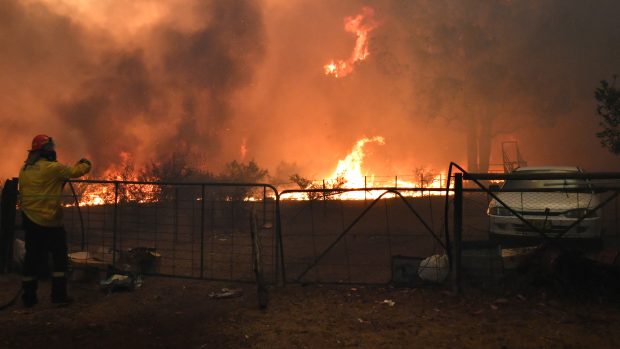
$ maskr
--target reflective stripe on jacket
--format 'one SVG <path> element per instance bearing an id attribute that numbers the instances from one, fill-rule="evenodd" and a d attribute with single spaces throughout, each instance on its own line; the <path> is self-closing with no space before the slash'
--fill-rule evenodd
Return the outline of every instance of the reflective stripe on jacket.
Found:
<path id="1" fill-rule="evenodd" d="M 70 178 L 77 178 L 89 172 L 91 168 L 90 164 L 81 162 L 73 166 L 67 166 L 54 161 L 50 161 L 42 159 L 33 164 L 23 167 L 19 175 L 20 208 L 33 222 L 39 225 L 49 227 L 60 227 L 63 225 L 62 218 L 62 210 L 60 202 L 60 198 L 65 181 Z"/>

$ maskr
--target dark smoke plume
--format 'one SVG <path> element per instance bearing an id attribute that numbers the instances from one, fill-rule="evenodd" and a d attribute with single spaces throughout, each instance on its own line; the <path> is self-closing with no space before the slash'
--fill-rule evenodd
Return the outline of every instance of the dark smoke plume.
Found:
<path id="1" fill-rule="evenodd" d="M 175 13 L 164 16 L 131 40 L 123 42 L 101 28 L 77 21 L 67 15 L 54 11 L 53 5 L 44 1 L 23 2 L 11 0 L 0 5 L 3 18 L 0 38 L 11 54 L 3 59 L 2 71 L 23 70 L 12 73 L 20 85 L 16 92 L 36 93 L 43 98 L 32 101 L 25 98 L 20 103 L 37 103 L 43 111 L 41 115 L 32 114 L 25 120 L 13 122 L 23 129 L 19 136 L 22 151 L 28 148 L 28 139 L 37 133 L 49 133 L 56 137 L 60 149 L 65 151 L 65 158 L 87 156 L 93 158 L 100 175 L 105 169 L 117 167 L 126 155 L 138 162 L 156 161 L 168 157 L 176 150 L 206 154 L 215 165 L 226 159 L 215 158 L 221 151 L 220 139 L 225 133 L 233 113 L 231 105 L 234 93 L 252 81 L 253 73 L 263 54 L 263 27 L 261 10 L 257 3 L 239 0 L 184 2 L 198 20 L 191 28 L 175 25 Z M 33 78 L 44 82 L 45 87 L 22 84 Z M 7 80 L 2 88 L 9 88 Z"/>

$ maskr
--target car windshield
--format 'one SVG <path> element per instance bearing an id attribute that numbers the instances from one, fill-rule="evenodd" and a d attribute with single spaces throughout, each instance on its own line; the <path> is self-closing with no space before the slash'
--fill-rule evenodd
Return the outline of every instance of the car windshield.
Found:
<path id="1" fill-rule="evenodd" d="M 501 189 L 508 190 L 539 189 L 553 189 L 557 188 L 566 189 L 577 189 L 590 190 L 592 189 L 590 184 L 587 180 L 579 179 L 547 179 L 543 180 L 507 180 Z M 553 171 L 555 172 L 547 171 L 518 171 L 517 174 L 533 174 L 531 175 L 546 173 L 544 174 L 555 173 L 561 174 L 570 173 L 576 173 L 572 171 Z"/>

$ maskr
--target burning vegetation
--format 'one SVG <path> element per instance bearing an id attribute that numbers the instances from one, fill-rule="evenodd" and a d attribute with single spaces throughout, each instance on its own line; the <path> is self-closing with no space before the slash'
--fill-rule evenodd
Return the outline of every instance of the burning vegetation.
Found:
<path id="1" fill-rule="evenodd" d="M 217 175 L 193 166 L 188 161 L 188 155 L 175 153 L 168 161 L 150 164 L 138 171 L 129 155 L 125 154 L 119 168 L 108 170 L 104 178 L 108 181 L 131 182 L 123 185 L 119 192 L 113 184 L 77 184 L 81 205 L 97 205 L 112 204 L 117 196 L 119 202 L 127 202 L 146 203 L 169 199 L 173 195 L 166 190 L 166 186 L 156 183 L 179 183 L 186 182 L 209 183 L 261 183 L 272 181 L 267 170 L 260 167 L 254 160 L 244 163 L 233 161 L 227 164 L 225 170 Z M 355 200 L 375 198 L 383 192 L 372 188 L 388 187 L 436 189 L 444 187 L 445 173 L 436 174 L 431 170 L 421 168 L 415 169 L 416 175 L 409 181 L 396 177 L 389 181 L 378 181 L 375 175 L 364 168 L 364 146 L 369 143 L 385 144 L 384 138 L 380 136 L 364 138 L 357 141 L 349 153 L 337 165 L 331 176 L 321 180 L 308 179 L 296 173 L 290 176 L 289 180 L 303 190 L 327 190 L 327 192 L 314 192 L 287 194 L 286 199 L 303 200 L 311 200 L 321 198 Z M 220 190 L 220 199 L 229 200 L 253 200 L 256 194 L 249 189 Z M 421 196 L 422 192 L 414 190 L 405 190 L 403 194 L 407 196 Z M 342 192 L 337 189 L 365 189 L 362 191 Z M 443 191 L 429 192 L 428 195 L 446 195 Z M 283 189 L 290 188 L 289 183 L 279 184 Z"/>

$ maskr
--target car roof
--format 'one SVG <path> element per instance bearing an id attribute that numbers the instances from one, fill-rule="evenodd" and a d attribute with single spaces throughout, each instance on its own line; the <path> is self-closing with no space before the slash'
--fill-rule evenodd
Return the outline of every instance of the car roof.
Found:
<path id="1" fill-rule="evenodd" d="M 514 172 L 528 171 L 529 172 L 580 172 L 582 171 L 578 168 L 580 167 L 572 166 L 539 166 L 533 167 L 521 167 L 514 170 Z"/>

